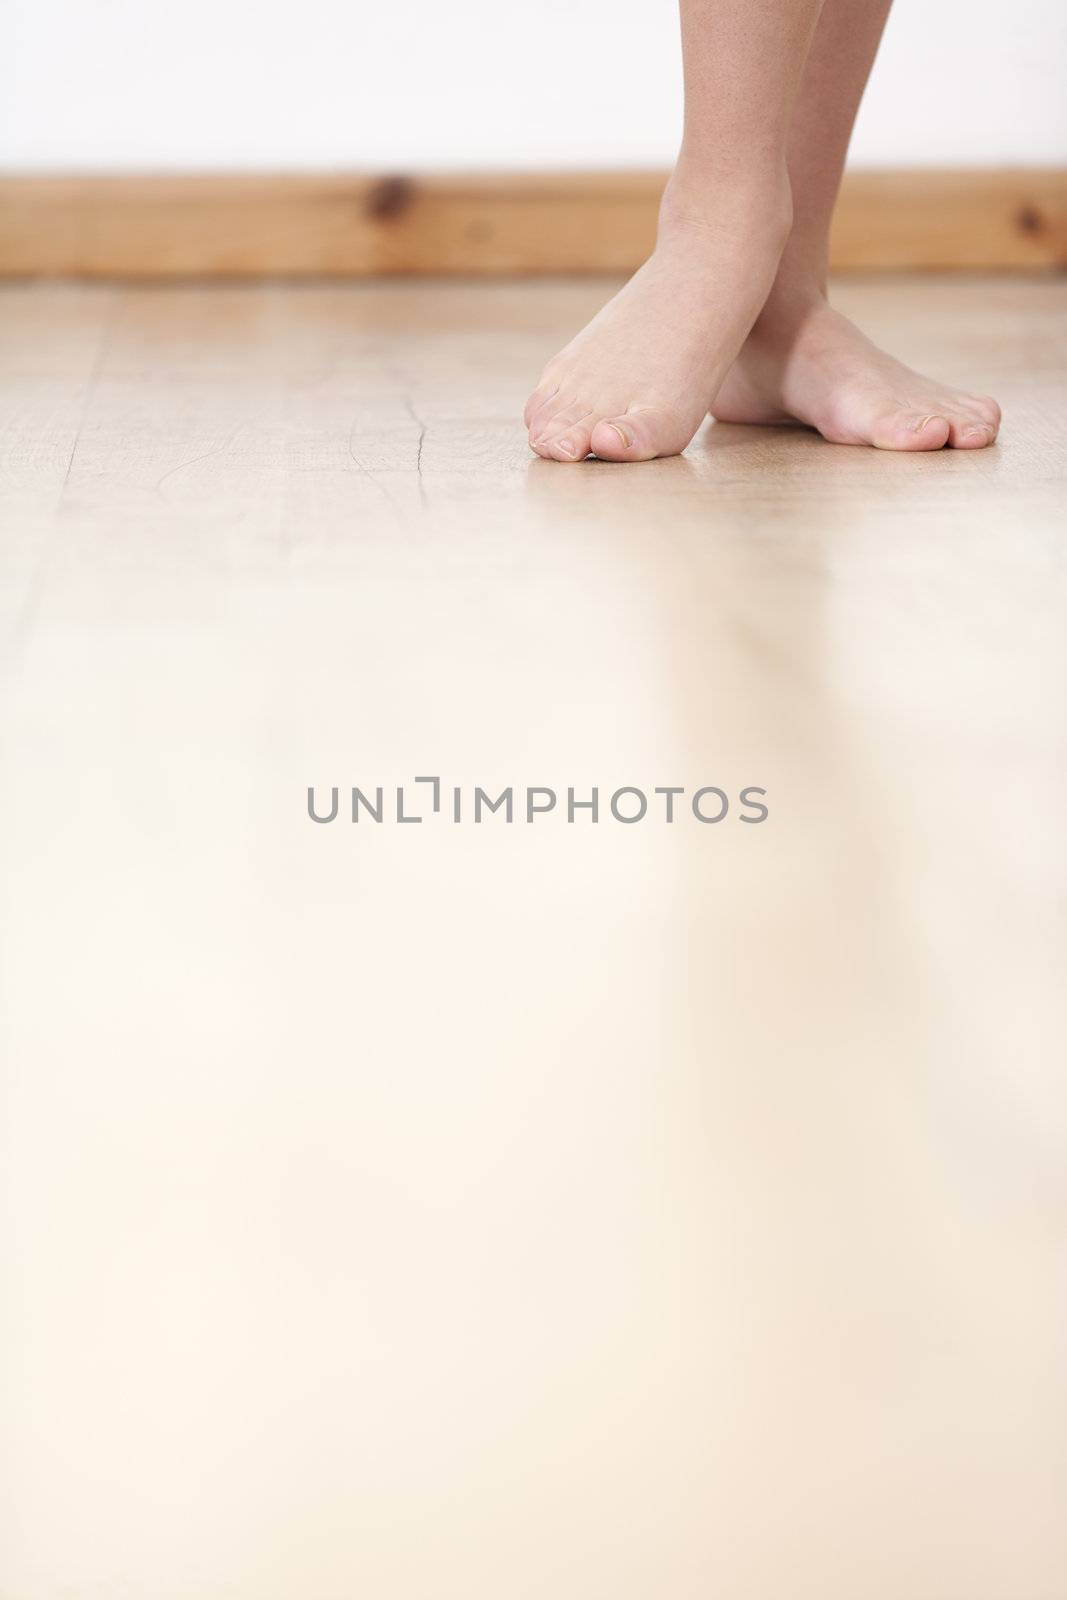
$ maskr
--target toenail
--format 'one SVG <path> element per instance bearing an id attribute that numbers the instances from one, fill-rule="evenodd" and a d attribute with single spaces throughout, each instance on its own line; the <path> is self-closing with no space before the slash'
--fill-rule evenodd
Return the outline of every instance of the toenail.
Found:
<path id="1" fill-rule="evenodd" d="M 985 425 L 974 425 L 967 427 L 964 431 L 964 437 L 971 439 L 983 438 L 987 438 L 992 434 L 992 430 L 991 426 Z"/>
<path id="2" fill-rule="evenodd" d="M 913 425 L 913 431 L 922 432 L 929 423 L 937 420 L 936 414 L 929 414 L 918 419 Z"/>
<path id="3" fill-rule="evenodd" d="M 628 436 L 626 432 L 620 425 L 610 421 L 605 424 L 618 434 L 624 448 L 628 449 L 632 446 L 633 442 L 632 438 Z"/>
<path id="4" fill-rule="evenodd" d="M 572 441 L 568 439 L 564 439 L 557 442 L 557 448 L 565 455 L 572 458 L 575 454 L 575 447 Z"/>

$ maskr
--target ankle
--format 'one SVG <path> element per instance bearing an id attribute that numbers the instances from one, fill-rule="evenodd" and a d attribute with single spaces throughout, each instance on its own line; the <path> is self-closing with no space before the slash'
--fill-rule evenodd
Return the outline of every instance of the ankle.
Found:
<path id="1" fill-rule="evenodd" d="M 783 260 L 774 285 L 753 328 L 753 334 L 778 343 L 784 338 L 794 339 L 803 331 L 819 324 L 822 312 L 830 310 L 825 283 L 812 276 L 793 277 L 785 273 Z"/>
<path id="2" fill-rule="evenodd" d="M 825 235 L 810 240 L 798 229 L 793 229 L 783 251 L 775 283 L 767 302 L 768 316 L 782 321 L 808 317 L 812 310 L 828 303 L 828 251 Z"/>
<path id="3" fill-rule="evenodd" d="M 724 226 L 748 239 L 755 233 L 780 257 L 789 238 L 793 217 L 791 188 L 784 164 L 769 170 L 754 169 L 741 174 L 708 168 L 687 158 L 684 150 L 665 190 L 660 204 L 657 237 L 661 245 L 680 237 L 711 230 L 720 237 Z"/>

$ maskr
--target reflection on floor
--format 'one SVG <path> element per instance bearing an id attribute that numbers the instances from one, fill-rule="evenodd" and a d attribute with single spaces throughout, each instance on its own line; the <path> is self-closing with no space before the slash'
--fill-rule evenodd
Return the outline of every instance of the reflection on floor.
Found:
<path id="1" fill-rule="evenodd" d="M 2 1375 L 4 1590 L 16 1600 L 126 1593 L 161 1600 L 424 1599 L 676 1600 L 1053 1600 L 1065 1569 L 1063 920 L 1067 643 L 1063 543 L 1066 286 L 1055 282 L 885 280 L 842 285 L 840 304 L 907 361 L 1002 400 L 1007 422 L 995 450 L 905 457 L 831 446 L 804 431 L 708 427 L 684 458 L 640 467 L 560 466 L 530 458 L 517 415 L 539 364 L 605 295 L 603 284 L 7 290 L 0 298 L 4 622 L 9 666 L 3 712 L 9 1205 L 0 1232 L 10 1304 Z M 745 826 L 735 799 L 746 785 L 766 790 L 767 822 Z M 721 823 L 700 822 L 690 802 L 702 786 L 731 800 Z M 649 801 L 640 824 L 618 822 L 610 802 L 624 788 Z M 307 787 L 325 810 L 338 788 L 337 821 L 309 820 Z M 515 804 L 473 819 L 475 789 Z M 350 821 L 353 785 L 383 809 Z M 527 822 L 528 788 L 557 799 Z"/>

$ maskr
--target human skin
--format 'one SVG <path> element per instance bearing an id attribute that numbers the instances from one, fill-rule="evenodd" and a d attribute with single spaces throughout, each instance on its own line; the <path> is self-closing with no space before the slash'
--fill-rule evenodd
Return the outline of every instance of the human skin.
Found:
<path id="1" fill-rule="evenodd" d="M 788 138 L 788 162 L 795 217 L 771 294 L 725 383 L 711 404 L 712 414 L 724 421 L 759 423 L 802 421 L 833 441 L 901 450 L 986 447 L 995 440 L 1000 422 L 1000 406 L 989 396 L 974 396 L 921 376 L 879 349 L 828 304 L 827 291 L 829 229 L 853 126 L 890 8 L 891 0 L 826 0 L 805 66 Z"/>
<path id="2" fill-rule="evenodd" d="M 524 413 L 536 453 L 562 462 L 583 460 L 592 451 L 604 458 L 631 462 L 680 452 L 694 436 L 770 292 L 793 221 L 786 144 L 804 66 L 823 0 L 680 0 L 686 108 L 681 153 L 662 202 L 655 251 L 625 287 L 547 367 Z"/>
<path id="3" fill-rule="evenodd" d="M 994 400 L 966 395 L 922 377 L 879 350 L 829 305 L 825 295 L 829 228 L 851 131 L 891 0 L 681 0 L 685 109 L 682 149 L 662 202 L 655 251 L 633 279 L 546 368 L 523 413 L 533 450 L 545 458 L 577 463 L 592 453 L 605 460 L 639 461 L 682 451 L 709 411 L 724 422 L 806 422 L 832 441 L 907 450 L 983 446 L 994 440 L 1001 415 Z"/>

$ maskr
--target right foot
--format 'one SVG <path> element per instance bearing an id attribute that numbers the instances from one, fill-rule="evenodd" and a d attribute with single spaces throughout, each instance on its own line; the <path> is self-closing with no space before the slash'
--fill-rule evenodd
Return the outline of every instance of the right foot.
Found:
<path id="1" fill-rule="evenodd" d="M 603 459 L 631 463 L 682 452 L 705 419 L 708 395 L 717 391 L 770 290 L 788 229 L 788 192 L 778 180 L 734 194 L 722 187 L 712 202 L 695 211 L 680 199 L 676 179 L 665 200 L 655 252 L 633 278 L 572 342 L 549 362 L 523 413 L 532 448 L 544 458 L 577 463 L 592 453 Z"/>
<path id="2" fill-rule="evenodd" d="M 991 397 L 971 395 L 921 376 L 873 344 L 817 292 L 779 296 L 776 291 L 758 319 L 738 359 L 710 408 L 719 421 L 768 424 L 798 421 L 817 429 L 829 442 L 870 445 L 882 449 L 906 451 L 988 447 L 996 439 L 1001 409 Z"/>

